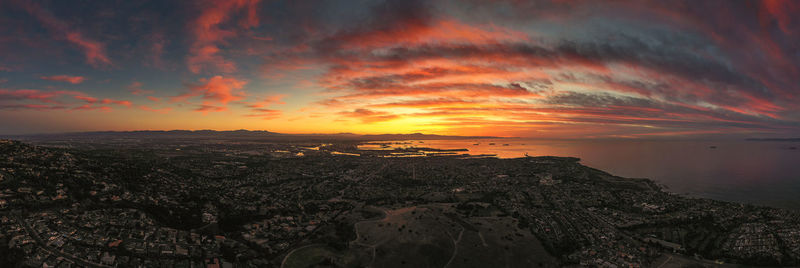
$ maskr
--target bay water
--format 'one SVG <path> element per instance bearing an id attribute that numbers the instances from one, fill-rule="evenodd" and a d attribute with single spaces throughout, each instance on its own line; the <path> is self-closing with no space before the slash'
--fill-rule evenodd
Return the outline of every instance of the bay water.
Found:
<path id="1" fill-rule="evenodd" d="M 800 147 L 800 142 L 730 141 L 636 141 L 628 140 L 594 141 L 509 139 L 476 139 L 472 140 L 436 140 L 392 142 L 391 147 L 427 147 L 441 149 L 467 149 L 470 155 L 493 154 L 503 158 L 509 158 L 529 156 L 568 156 L 580 158 L 582 164 L 605 171 L 618 176 L 634 178 L 648 178 L 664 186 L 667 191 L 691 196 L 793 209 L 800 209 Z"/>

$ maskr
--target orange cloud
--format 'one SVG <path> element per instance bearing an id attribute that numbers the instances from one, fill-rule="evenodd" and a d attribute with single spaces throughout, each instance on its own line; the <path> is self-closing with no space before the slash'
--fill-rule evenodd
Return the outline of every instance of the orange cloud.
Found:
<path id="1" fill-rule="evenodd" d="M 153 112 L 162 114 L 166 114 L 172 111 L 172 108 L 169 107 L 165 108 L 158 109 L 152 108 L 148 106 L 144 105 L 141 105 L 137 107 L 137 108 L 144 111 Z"/>
<path id="2" fill-rule="evenodd" d="M 279 118 L 283 113 L 279 110 L 268 109 L 264 108 L 257 108 L 250 110 L 254 113 L 246 115 L 248 117 L 258 117 L 267 120 Z"/>
<path id="3" fill-rule="evenodd" d="M 45 103 L 56 103 L 60 102 L 56 99 L 62 96 L 72 96 L 83 95 L 83 93 L 74 91 L 44 91 L 32 89 L 20 89 L 16 90 L 4 89 L 0 89 L 0 100 L 7 100 L 18 101 L 33 100 Z"/>
<path id="4" fill-rule="evenodd" d="M 102 103 L 107 104 L 111 103 L 124 106 L 129 107 L 132 105 L 132 102 L 124 100 L 114 100 L 104 99 Z"/>
<path id="5" fill-rule="evenodd" d="M 65 105 L 70 103 L 63 97 L 69 97 L 86 103 L 72 109 L 74 110 L 99 110 L 108 111 L 112 108 L 105 105 L 111 104 L 129 107 L 133 106 L 132 102 L 126 100 L 100 99 L 90 96 L 82 92 L 72 91 L 46 91 L 26 89 L 18 90 L 14 90 L 0 89 L 0 101 L 9 101 L 16 102 L 11 104 L 0 103 L 0 106 L 5 106 L 16 109 L 50 110 L 57 109 L 65 109 Z M 35 101 L 43 103 L 49 103 L 54 105 L 47 105 L 24 103 L 31 101 Z"/>
<path id="6" fill-rule="evenodd" d="M 134 95 L 138 95 L 151 94 L 155 92 L 151 90 L 146 90 L 142 89 L 143 84 L 141 82 L 135 81 L 128 86 L 128 88 L 129 92 Z"/>
<path id="7" fill-rule="evenodd" d="M 91 104 L 85 104 L 78 107 L 72 109 L 75 110 L 99 110 L 104 112 L 108 112 L 114 109 L 110 108 L 112 107 L 104 106 L 95 106 Z"/>
<path id="8" fill-rule="evenodd" d="M 87 38 L 83 37 L 81 33 L 77 32 L 70 32 L 66 34 L 66 39 L 76 45 L 80 47 L 84 52 L 86 58 L 89 63 L 94 66 L 105 65 L 110 65 L 111 61 L 106 54 L 104 44 Z"/>
<path id="9" fill-rule="evenodd" d="M 282 111 L 278 110 L 271 109 L 267 108 L 276 104 L 286 104 L 281 100 L 289 95 L 286 94 L 277 94 L 268 96 L 258 101 L 254 102 L 243 102 L 244 105 L 249 108 L 251 113 L 244 116 L 251 117 L 259 117 L 268 120 L 278 118 L 282 115 Z"/>
<path id="10" fill-rule="evenodd" d="M 162 69 L 166 68 L 162 56 L 165 52 L 165 48 L 169 43 L 161 32 L 157 32 L 150 35 L 146 38 L 150 43 L 149 49 L 149 53 L 146 58 L 145 64 L 151 66 Z"/>
<path id="11" fill-rule="evenodd" d="M 65 106 L 57 105 L 30 104 L 0 104 L 0 109 L 7 110 L 32 110 L 41 111 L 62 110 L 67 108 Z"/>
<path id="12" fill-rule="evenodd" d="M 76 46 L 83 51 L 88 63 L 96 67 L 106 65 L 111 65 L 112 63 L 106 53 L 104 44 L 100 42 L 87 38 L 79 31 L 68 27 L 68 23 L 57 18 L 48 11 L 37 4 L 32 2 L 25 1 L 23 2 L 15 2 L 40 21 L 50 32 L 54 34 L 56 38 L 65 40 Z"/>
<path id="13" fill-rule="evenodd" d="M 88 105 L 99 104 L 113 104 L 120 105 L 128 107 L 132 106 L 132 102 L 124 100 L 102 99 L 100 99 L 93 97 L 82 95 L 73 96 L 74 98 L 85 101 Z"/>
<path id="14" fill-rule="evenodd" d="M 203 101 L 201 107 L 195 110 L 203 113 L 223 111 L 227 109 L 225 106 L 230 102 L 244 99 L 245 95 L 241 88 L 246 85 L 248 81 L 240 80 L 235 78 L 218 76 L 213 77 L 200 79 L 200 84 L 192 85 L 188 86 L 189 91 L 183 94 L 171 98 L 172 102 L 185 101 L 194 97 L 201 97 Z"/>
<path id="15" fill-rule="evenodd" d="M 461 99 L 453 98 L 436 98 L 434 99 L 422 99 L 403 101 L 384 103 L 370 105 L 370 107 L 383 108 L 426 108 L 449 107 L 456 107 L 471 106 L 480 105 L 479 102 L 470 101 L 466 101 Z"/>
<path id="16" fill-rule="evenodd" d="M 191 30 L 195 40 L 190 48 L 190 55 L 187 60 L 189 70 L 194 73 L 198 73 L 202 70 L 206 70 L 219 71 L 227 73 L 235 71 L 236 67 L 235 63 L 224 58 L 223 56 L 219 55 L 220 51 L 218 45 L 226 39 L 236 35 L 235 31 L 222 29 L 220 25 L 226 22 L 239 12 L 245 11 L 245 16 L 239 20 L 239 27 L 244 28 L 250 28 L 258 25 L 258 17 L 256 11 L 256 7 L 260 0 L 233 0 L 231 1 L 206 1 L 200 15 L 197 18 L 191 25 Z"/>
<path id="17" fill-rule="evenodd" d="M 785 110 L 766 95 L 747 91 L 746 86 L 752 83 L 723 68 L 701 73 L 697 66 L 708 66 L 716 63 L 702 61 L 691 55 L 679 55 L 668 58 L 639 43 L 631 42 L 635 52 L 652 57 L 646 61 L 620 53 L 617 48 L 589 44 L 581 45 L 570 43 L 546 46 L 527 43 L 490 42 L 483 45 L 446 43 L 443 38 L 434 42 L 416 44 L 410 43 L 398 48 L 387 42 L 366 42 L 371 45 L 384 45 L 363 50 L 357 47 L 324 59 L 333 65 L 319 80 L 320 85 L 326 87 L 329 98 L 318 102 L 331 108 L 353 107 L 357 109 L 337 113 L 344 117 L 357 118 L 366 124 L 403 118 L 417 118 L 431 126 L 448 127 L 443 121 L 467 122 L 472 118 L 489 117 L 495 125 L 509 125 L 546 123 L 571 125 L 582 124 L 609 124 L 627 128 L 665 128 L 706 127 L 710 124 L 719 127 L 766 129 L 762 116 L 779 120 L 781 111 Z M 738 89 L 734 93 L 718 94 L 725 87 Z M 564 94 L 570 92 L 593 92 L 593 94 Z"/>
<path id="18" fill-rule="evenodd" d="M 430 23 L 415 18 L 398 22 L 397 27 L 340 34 L 331 39 L 341 42 L 344 48 L 350 49 L 357 48 L 405 46 L 439 42 L 444 43 L 456 43 L 479 44 L 493 43 L 511 41 L 521 41 L 528 38 L 528 34 L 500 27 L 491 26 L 479 27 L 468 25 L 456 20 L 440 20 Z"/>
<path id="19" fill-rule="evenodd" d="M 792 25 L 792 20 L 794 16 L 796 16 L 797 12 L 800 11 L 800 5 L 797 1 L 787 0 L 764 0 L 759 2 L 763 8 L 763 12 L 769 15 L 769 18 L 776 20 L 781 30 L 785 33 L 790 34 L 793 32 Z"/>
<path id="20" fill-rule="evenodd" d="M 227 107 L 216 106 L 210 105 L 199 105 L 201 106 L 197 108 L 193 111 L 200 112 L 205 115 L 206 114 L 210 112 L 219 112 L 226 111 L 227 109 Z"/>
<path id="21" fill-rule="evenodd" d="M 65 82 L 73 84 L 79 84 L 85 81 L 86 79 L 85 77 L 79 76 L 59 75 L 55 75 L 53 76 L 42 76 L 39 78 L 46 80 L 54 81 Z"/>
<path id="22" fill-rule="evenodd" d="M 351 111 L 343 111 L 338 114 L 348 117 L 359 119 L 364 123 L 373 123 L 393 120 L 399 118 L 399 116 L 388 112 L 381 111 L 377 111 L 366 109 L 361 108 Z"/>
<path id="23" fill-rule="evenodd" d="M 281 100 L 289 95 L 285 94 L 277 94 L 275 95 L 269 96 L 265 98 L 260 101 L 248 104 L 247 106 L 251 108 L 260 108 L 267 107 L 274 104 L 284 104 L 286 103 Z"/>

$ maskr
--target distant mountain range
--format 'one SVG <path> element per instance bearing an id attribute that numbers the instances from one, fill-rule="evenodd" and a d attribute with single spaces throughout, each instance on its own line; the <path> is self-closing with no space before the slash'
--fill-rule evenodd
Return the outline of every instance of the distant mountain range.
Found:
<path id="1" fill-rule="evenodd" d="M 65 139 L 236 139 L 259 140 L 268 141 L 272 140 L 277 141 L 302 141 L 306 140 L 321 141 L 379 141 L 402 140 L 443 140 L 501 138 L 492 136 L 454 136 L 416 133 L 408 134 L 375 134 L 367 135 L 348 133 L 326 134 L 286 134 L 260 130 L 256 131 L 246 130 L 223 131 L 209 130 L 180 130 L 158 131 L 145 130 L 147 131 L 115 131 L 81 132 L 49 134 L 42 134 L 9 136 L 9 138 L 27 140 L 31 139 L 38 140 Z"/>
<path id="2" fill-rule="evenodd" d="M 749 138 L 745 140 L 748 141 L 772 141 L 791 142 L 800 142 L 800 138 Z"/>

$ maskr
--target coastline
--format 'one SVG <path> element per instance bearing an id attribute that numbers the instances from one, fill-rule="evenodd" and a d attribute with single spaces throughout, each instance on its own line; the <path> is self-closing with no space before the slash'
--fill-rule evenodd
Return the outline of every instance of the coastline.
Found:
<path id="1" fill-rule="evenodd" d="M 124 222 L 151 221 L 111 228 L 114 232 L 148 230 L 152 224 L 185 238 L 200 234 L 216 237 L 200 244 L 212 252 L 214 242 L 251 257 L 235 260 L 212 254 L 218 259 L 240 263 L 283 263 L 287 254 L 304 245 L 325 244 L 301 251 L 321 261 L 331 258 L 350 264 L 375 261 L 374 255 L 356 244 L 340 242 L 363 238 L 372 249 L 396 254 L 381 255 L 381 263 L 407 260 L 420 247 L 443 253 L 424 257 L 432 263 L 449 263 L 477 253 L 470 243 L 478 243 L 488 259 L 506 258 L 512 266 L 531 261 L 531 256 L 501 249 L 542 248 L 542 258 L 553 258 L 561 265 L 656 265 L 677 260 L 660 258 L 675 251 L 686 257 L 697 254 L 705 259 L 744 264 L 791 265 L 800 263 L 800 255 L 791 254 L 800 247 L 800 215 L 794 211 L 669 194 L 653 180 L 624 178 L 581 164 L 578 157 L 471 158 L 456 156 L 396 157 L 333 155 L 324 147 L 278 143 L 263 144 L 273 153 L 252 154 L 253 144 L 160 143 L 156 145 L 104 146 L 61 148 L 33 146 L 17 142 L 2 142 L 0 156 L 9 160 L 1 165 L 6 205 L 0 213 L 18 212 L 25 223 L 60 221 L 65 225 L 44 225 L 35 227 L 57 233 L 69 232 L 73 217 L 97 226 L 106 226 L 111 220 L 99 215 L 119 215 Z M 373 217 L 358 210 L 365 205 L 399 212 L 391 219 L 370 222 L 367 226 L 353 228 L 356 223 Z M 117 243 L 100 246 L 115 255 L 137 258 L 135 240 L 120 239 L 123 246 L 133 247 L 131 252 L 115 250 Z M 764 255 L 764 242 L 780 249 L 785 255 Z M 179 227 L 218 223 L 219 228 L 194 230 Z M 160 258 L 180 260 L 173 249 L 156 255 Z M 141 209 L 159 211 L 159 217 L 151 217 Z M 178 241 L 172 243 L 182 250 L 185 243 Z M 1 226 L 16 229 L 14 222 Z M 396 240 L 411 244 L 383 243 Z"/>

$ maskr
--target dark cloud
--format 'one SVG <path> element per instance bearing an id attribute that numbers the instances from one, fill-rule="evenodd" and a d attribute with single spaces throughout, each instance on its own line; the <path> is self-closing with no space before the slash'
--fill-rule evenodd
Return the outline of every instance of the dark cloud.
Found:
<path id="1" fill-rule="evenodd" d="M 358 119 L 365 123 L 372 123 L 388 121 L 396 119 L 400 117 L 399 115 L 393 114 L 387 112 L 377 111 L 366 109 L 361 108 L 351 111 L 343 111 L 338 114 L 348 117 Z"/>
<path id="2" fill-rule="evenodd" d="M 226 111 L 252 117 L 279 118 L 283 114 L 272 107 L 281 100 L 258 100 L 269 93 L 276 97 L 301 87 L 303 91 L 292 99 L 341 118 L 356 119 L 364 124 L 414 117 L 433 125 L 437 122 L 470 122 L 517 128 L 526 125 L 539 127 L 612 124 L 615 130 L 645 133 L 653 128 L 679 133 L 710 132 L 715 128 L 800 133 L 800 15 L 800 2 L 789 0 L 753 1 L 622 1 L 573 0 L 569 1 L 470 1 L 372 1 L 259 1 L 255 0 L 178 2 L 172 1 L 87 1 L 85 5 L 49 0 L 27 2 L 15 0 L 0 3 L 0 51 L 1 71 L 10 75 L 9 89 L 0 90 L 6 109 L 41 109 L 67 99 L 82 97 L 88 109 L 101 109 L 103 103 L 135 107 L 149 111 L 168 111 L 135 105 L 113 91 L 144 93 L 139 87 L 125 88 L 134 78 L 145 83 L 153 91 L 138 98 L 175 96 L 203 113 Z M 44 83 L 38 77 L 64 82 L 60 86 L 91 87 L 105 77 L 126 77 L 125 82 L 111 81 L 116 87 L 67 90 L 25 90 L 27 83 Z M 177 85 L 162 94 L 159 85 Z M 200 81 L 198 85 L 180 86 L 188 81 Z M 298 85 L 284 86 L 298 79 Z"/>

